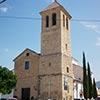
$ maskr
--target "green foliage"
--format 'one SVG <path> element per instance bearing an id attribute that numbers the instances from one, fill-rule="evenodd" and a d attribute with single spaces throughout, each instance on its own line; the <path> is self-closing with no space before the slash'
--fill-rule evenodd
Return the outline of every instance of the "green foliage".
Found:
<path id="1" fill-rule="evenodd" d="M 88 89 L 87 82 L 87 77 L 86 64 L 85 53 L 83 51 L 83 90 L 84 98 L 87 99 L 88 97 L 88 90 L 87 87 Z"/>
<path id="2" fill-rule="evenodd" d="M 91 99 L 93 97 L 95 100 L 97 97 L 97 93 L 96 86 L 95 79 L 93 79 L 93 85 L 92 82 L 91 74 L 90 65 L 88 61 L 87 66 L 86 65 L 85 53 L 83 53 L 83 90 L 84 98 L 87 100 L 88 98 Z"/>
<path id="3" fill-rule="evenodd" d="M 0 93 L 4 94 L 9 93 L 7 94 L 11 93 L 12 89 L 16 86 L 17 78 L 15 74 L 11 71 L 8 69 L 4 67 L 1 67 L 0 65 Z"/>
<path id="4" fill-rule="evenodd" d="M 92 97 L 92 83 L 91 72 L 89 62 L 87 63 L 88 71 L 88 83 L 87 81 L 88 87 L 88 98 L 91 99 Z"/>
<path id="5" fill-rule="evenodd" d="M 97 97 L 97 92 L 95 80 L 93 77 L 93 98 L 96 99 Z"/>

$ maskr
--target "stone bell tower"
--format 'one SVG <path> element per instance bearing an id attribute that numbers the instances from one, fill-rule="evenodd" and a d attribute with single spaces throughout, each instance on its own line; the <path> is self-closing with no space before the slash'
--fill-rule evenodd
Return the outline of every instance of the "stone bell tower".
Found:
<path id="1" fill-rule="evenodd" d="M 55 100 L 73 100 L 73 76 L 72 61 L 71 48 L 70 31 L 70 22 L 71 18 L 70 14 L 66 11 L 62 5 L 61 5 L 55 0 L 54 2 L 42 11 L 40 13 L 42 17 L 42 24 L 41 41 L 41 55 L 39 67 L 39 77 L 40 89 L 39 95 L 41 99 L 42 100 L 46 100 L 50 99 Z"/>

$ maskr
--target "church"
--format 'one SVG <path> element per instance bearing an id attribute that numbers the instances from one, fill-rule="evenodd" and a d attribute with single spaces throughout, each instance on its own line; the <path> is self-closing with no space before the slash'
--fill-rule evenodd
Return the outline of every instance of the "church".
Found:
<path id="1" fill-rule="evenodd" d="M 20 54 L 14 59 L 14 69 L 18 79 L 14 92 L 14 97 L 15 95 L 18 99 L 19 100 L 73 100 L 73 80 L 74 74 L 73 76 L 72 57 L 71 45 L 70 30 L 70 22 L 72 17 L 71 16 L 65 8 L 55 0 L 54 2 L 40 12 L 41 18 L 42 16 L 41 31 L 41 53 L 38 53 L 31 49 L 27 48 Z"/>

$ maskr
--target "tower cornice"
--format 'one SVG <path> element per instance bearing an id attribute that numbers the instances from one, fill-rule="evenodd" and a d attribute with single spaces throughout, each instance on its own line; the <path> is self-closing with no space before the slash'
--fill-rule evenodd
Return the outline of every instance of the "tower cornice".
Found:
<path id="1" fill-rule="evenodd" d="M 57 0 L 53 0 L 55 1 L 52 3 L 40 12 L 40 14 L 41 14 L 48 11 L 53 9 L 56 8 L 61 8 L 59 9 L 66 13 L 69 17 L 71 20 L 72 17 L 64 7 L 59 3 L 58 2 Z"/>

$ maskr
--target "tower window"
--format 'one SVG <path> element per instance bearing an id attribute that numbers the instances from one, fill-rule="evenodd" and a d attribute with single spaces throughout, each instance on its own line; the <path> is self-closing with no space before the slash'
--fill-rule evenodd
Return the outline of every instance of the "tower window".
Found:
<path id="1" fill-rule="evenodd" d="M 51 62 L 49 62 L 49 66 L 51 66 Z"/>
<path id="2" fill-rule="evenodd" d="M 49 27 L 49 16 L 46 16 L 46 27 Z"/>
<path id="3" fill-rule="evenodd" d="M 66 18 L 66 25 L 67 31 L 69 27 L 68 26 L 68 18 Z"/>
<path id="4" fill-rule="evenodd" d="M 68 90 L 68 84 L 67 79 L 68 78 L 64 77 L 64 90 Z"/>
<path id="5" fill-rule="evenodd" d="M 65 16 L 63 14 L 63 25 L 65 28 Z"/>
<path id="6" fill-rule="evenodd" d="M 69 45 L 65 44 L 66 52 L 68 48 L 68 46 Z"/>
<path id="7" fill-rule="evenodd" d="M 25 70 L 28 70 L 30 65 L 30 62 L 29 61 L 25 61 Z"/>
<path id="8" fill-rule="evenodd" d="M 52 16 L 52 25 L 56 25 L 56 13 L 53 13 Z"/>
<path id="9" fill-rule="evenodd" d="M 69 73 L 69 67 L 67 67 L 67 73 Z"/>

